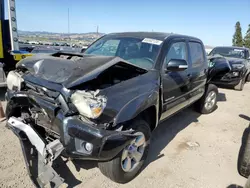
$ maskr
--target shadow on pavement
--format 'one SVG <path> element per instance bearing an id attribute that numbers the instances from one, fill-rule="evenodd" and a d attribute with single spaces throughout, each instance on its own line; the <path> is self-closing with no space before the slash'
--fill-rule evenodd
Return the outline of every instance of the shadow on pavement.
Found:
<path id="1" fill-rule="evenodd" d="M 218 100 L 217 98 L 218 102 L 223 102 L 227 101 L 227 99 L 225 93 L 220 93 L 219 91 L 218 96 Z"/>
<path id="2" fill-rule="evenodd" d="M 71 162 L 74 164 L 74 165 L 77 171 L 79 172 L 81 168 L 85 169 L 86 170 L 92 169 L 97 167 L 97 162 L 95 161 L 79 160 L 75 160 Z"/>
<path id="3" fill-rule="evenodd" d="M 190 108 L 188 108 L 163 122 L 159 124 L 159 125 L 154 131 L 152 137 L 150 149 L 148 157 L 146 161 L 146 163 L 143 169 L 144 169 L 152 162 L 164 156 L 163 154 L 160 154 L 163 149 L 173 140 L 178 133 L 184 129 L 193 122 L 198 122 L 197 118 L 201 115 Z M 68 162 L 61 159 L 57 162 L 56 167 L 56 171 L 61 174 L 60 175 L 61 177 L 65 179 L 65 183 L 68 184 L 68 187 L 73 187 L 82 183 L 81 182 L 80 180 L 76 179 L 66 164 Z M 87 170 L 92 169 L 97 167 L 97 162 L 93 161 L 92 161 L 73 160 L 72 162 L 74 165 L 77 171 L 79 172 L 81 168 L 85 169 Z"/>
<path id="4" fill-rule="evenodd" d="M 165 155 L 160 152 L 174 139 L 176 135 L 192 123 L 196 122 L 199 127 L 198 118 L 201 114 L 196 112 L 191 108 L 188 108 L 183 111 L 175 115 L 163 122 L 159 124 L 159 125 L 154 131 L 152 135 L 150 150 L 144 167 L 142 171 L 151 163 L 157 160 L 162 157 Z M 64 161 L 62 165 L 59 167 L 61 170 L 58 169 L 57 172 L 60 172 L 61 177 L 65 179 L 65 183 L 70 187 L 75 186 L 81 183 L 81 181 L 80 181 L 74 177 L 70 170 L 66 165 L 67 161 Z M 93 161 L 92 161 L 73 160 L 75 161 L 72 161 L 77 171 L 79 172 L 81 168 L 85 169 L 87 170 L 92 169 L 97 167 L 97 162 Z"/>
<path id="5" fill-rule="evenodd" d="M 201 114 L 198 113 L 194 111 L 190 108 L 188 108 L 163 122 L 159 124 L 157 128 L 155 129 L 153 133 L 149 152 L 144 169 L 152 162 L 162 157 L 164 157 L 164 154 L 161 154 L 161 151 L 174 139 L 177 134 L 188 126 L 193 122 L 198 122 L 198 118 Z"/>
<path id="6" fill-rule="evenodd" d="M 66 183 L 67 184 L 69 188 L 74 187 L 82 183 L 82 181 L 78 180 L 74 175 L 70 169 L 67 165 L 67 164 L 69 161 L 70 160 L 66 160 L 61 157 L 59 157 L 54 161 L 53 166 L 56 172 L 64 179 L 64 183 Z M 81 169 L 89 170 L 97 167 L 97 162 L 95 161 L 77 160 L 73 160 L 71 161 L 75 168 L 78 173 Z"/>
<path id="7" fill-rule="evenodd" d="M 77 179 L 76 178 L 67 165 L 67 160 L 64 161 L 61 157 L 60 157 L 56 159 L 53 164 L 54 169 L 60 176 L 60 177 L 64 179 L 64 181 L 68 186 L 69 187 L 74 187 L 82 183 L 83 182 Z"/>
<path id="8" fill-rule="evenodd" d="M 248 121 L 250 121 L 250 117 L 243 114 L 239 114 L 239 118 L 240 117 Z"/>

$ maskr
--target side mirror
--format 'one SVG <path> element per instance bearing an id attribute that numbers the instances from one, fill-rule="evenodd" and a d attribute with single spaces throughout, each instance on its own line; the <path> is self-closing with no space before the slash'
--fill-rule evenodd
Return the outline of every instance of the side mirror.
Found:
<path id="1" fill-rule="evenodd" d="M 168 63 L 167 67 L 165 68 L 165 72 L 172 71 L 183 71 L 187 69 L 188 68 L 188 64 L 186 60 L 180 59 L 171 59 Z"/>

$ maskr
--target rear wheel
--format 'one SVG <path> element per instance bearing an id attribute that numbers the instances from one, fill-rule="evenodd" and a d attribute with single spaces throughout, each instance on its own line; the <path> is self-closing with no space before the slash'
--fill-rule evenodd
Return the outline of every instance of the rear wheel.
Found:
<path id="1" fill-rule="evenodd" d="M 244 87 L 245 81 L 245 79 L 241 79 L 239 83 L 239 84 L 234 87 L 235 90 L 242 91 Z"/>
<path id="2" fill-rule="evenodd" d="M 216 109 L 218 94 L 218 90 L 217 86 L 213 85 L 214 84 L 209 84 L 207 87 L 204 95 L 200 100 L 195 103 L 196 110 L 200 113 L 204 114 L 208 114 L 212 112 Z"/>
<path id="3" fill-rule="evenodd" d="M 120 183 L 126 183 L 130 181 L 136 177 L 139 173 L 142 168 L 148 153 L 150 136 L 151 136 L 151 130 L 147 122 L 143 120 L 139 119 L 141 120 L 136 120 L 132 122 L 132 125 L 128 128 L 133 130 L 133 134 L 137 137 L 128 144 L 120 153 L 120 154 L 110 161 L 104 162 L 99 162 L 98 166 L 101 172 L 106 176 L 115 182 Z"/>

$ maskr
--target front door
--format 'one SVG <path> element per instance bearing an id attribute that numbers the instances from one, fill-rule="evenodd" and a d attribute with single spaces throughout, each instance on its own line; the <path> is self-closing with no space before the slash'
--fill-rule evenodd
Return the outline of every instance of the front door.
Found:
<path id="1" fill-rule="evenodd" d="M 178 111 L 184 107 L 188 105 L 189 101 L 188 92 L 189 94 L 190 88 L 190 67 L 189 63 L 187 69 L 182 71 L 167 71 L 166 68 L 168 64 L 171 59 L 179 59 L 186 60 L 187 62 L 188 63 L 188 56 L 187 44 L 185 40 L 181 40 L 177 41 L 173 41 L 170 45 L 166 50 L 165 57 L 163 61 L 162 72 L 161 71 L 162 76 L 163 98 L 163 113 L 160 119 L 164 119 L 169 116 Z"/>
<path id="2" fill-rule="evenodd" d="M 190 94 L 191 100 L 190 98 L 190 103 L 192 103 L 201 98 L 205 91 L 205 88 L 207 77 L 208 66 L 207 61 L 205 57 L 205 52 L 203 44 L 199 41 L 189 41 L 188 44 L 190 57 L 189 61 L 191 65 L 190 72 L 190 79 L 191 85 Z"/>

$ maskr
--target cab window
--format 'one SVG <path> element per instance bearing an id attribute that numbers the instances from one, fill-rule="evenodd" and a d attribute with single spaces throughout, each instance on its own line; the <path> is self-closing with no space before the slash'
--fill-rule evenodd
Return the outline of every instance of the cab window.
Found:
<path id="1" fill-rule="evenodd" d="M 190 51 L 192 66 L 194 67 L 201 66 L 203 65 L 205 61 L 203 48 L 201 44 L 197 42 L 189 42 Z"/>
<path id="2" fill-rule="evenodd" d="M 164 64 L 168 64 L 168 62 L 172 59 L 180 59 L 188 61 L 187 60 L 187 47 L 185 42 L 174 42 L 176 43 L 172 43 L 168 52 L 164 60 Z"/>

